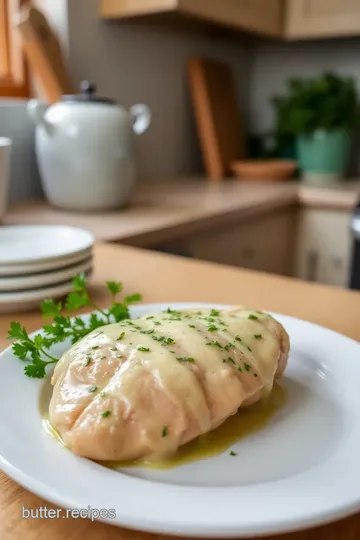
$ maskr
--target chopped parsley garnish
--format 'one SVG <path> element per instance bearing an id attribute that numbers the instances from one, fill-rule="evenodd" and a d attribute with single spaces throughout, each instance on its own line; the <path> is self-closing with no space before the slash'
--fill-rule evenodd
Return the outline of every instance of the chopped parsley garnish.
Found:
<path id="1" fill-rule="evenodd" d="M 138 346 L 137 349 L 138 351 L 145 352 L 150 352 L 150 348 L 142 346 Z"/>
<path id="2" fill-rule="evenodd" d="M 234 365 L 235 363 L 235 361 L 230 357 L 227 358 L 222 361 L 225 363 L 230 363 Z"/>
<path id="3" fill-rule="evenodd" d="M 240 372 L 242 372 L 242 368 L 239 366 L 238 365 L 237 370 Z"/>
<path id="4" fill-rule="evenodd" d="M 158 325 L 157 326 L 161 324 L 159 321 L 155 321 L 154 324 L 154 325 Z"/>
<path id="5" fill-rule="evenodd" d="M 229 456 L 237 456 L 237 452 L 236 454 L 235 452 L 231 450 L 229 454 L 231 455 Z"/>
<path id="6" fill-rule="evenodd" d="M 223 349 L 222 345 L 217 341 L 209 341 L 209 342 L 205 344 L 208 346 L 215 346 L 221 349 Z"/>
<path id="7" fill-rule="evenodd" d="M 256 316 L 252 314 L 251 313 L 248 317 L 248 319 L 253 320 L 257 320 L 260 319 Z"/>
<path id="8" fill-rule="evenodd" d="M 245 363 L 244 362 L 244 367 L 245 371 L 248 371 L 246 372 L 250 371 L 251 367 L 249 364 Z"/>
<path id="9" fill-rule="evenodd" d="M 242 340 L 238 334 L 235 338 L 236 341 L 241 342 L 242 342 Z"/>
<path id="10" fill-rule="evenodd" d="M 111 411 L 110 410 L 106 410 L 102 412 L 101 415 L 102 418 L 106 418 L 111 415 Z"/>
<path id="11" fill-rule="evenodd" d="M 106 359 L 106 356 L 102 356 L 101 359 L 102 360 Z"/>
<path id="12" fill-rule="evenodd" d="M 168 308 L 167 311 L 167 313 L 171 314 L 177 317 L 181 317 L 181 312 L 179 311 L 173 310 L 170 308 Z"/>
<path id="13" fill-rule="evenodd" d="M 247 349 L 251 352 L 252 352 L 252 350 L 248 345 Z"/>
<path id="14" fill-rule="evenodd" d="M 216 317 L 220 315 L 220 311 L 213 309 L 212 308 L 210 315 L 214 317 Z"/>
<path id="15" fill-rule="evenodd" d="M 172 344 L 174 343 L 174 339 L 173 339 L 169 337 L 165 338 L 164 337 L 163 344 L 163 345 L 167 345 Z"/>
<path id="16" fill-rule="evenodd" d="M 122 332 L 117 339 L 117 341 L 123 340 L 126 334 L 124 333 L 126 332 Z"/>
<path id="17" fill-rule="evenodd" d="M 94 346 L 93 345 L 92 350 L 95 350 L 99 348 L 99 346 Z"/>
<path id="18" fill-rule="evenodd" d="M 90 356 L 89 358 L 88 356 L 84 363 L 85 367 L 86 367 L 90 364 L 91 360 Z"/>
<path id="19" fill-rule="evenodd" d="M 254 373 L 254 377 L 257 377 L 258 376 L 257 373 Z"/>
<path id="20" fill-rule="evenodd" d="M 223 348 L 227 351 L 231 348 L 235 347 L 233 343 L 230 342 Z"/>
<path id="21" fill-rule="evenodd" d="M 177 359 L 179 362 L 194 363 L 195 361 L 195 359 L 191 357 L 177 357 Z"/>
<path id="22" fill-rule="evenodd" d="M 195 329 L 197 327 L 195 325 L 191 324 L 187 325 L 191 328 Z"/>
<path id="23" fill-rule="evenodd" d="M 149 320 L 154 319 L 154 316 L 150 316 L 146 317 L 146 320 Z"/>
<path id="24" fill-rule="evenodd" d="M 168 430 L 167 426 L 163 426 L 162 431 L 162 436 L 163 438 L 167 436 L 168 432 Z"/>
<path id="25" fill-rule="evenodd" d="M 98 387 L 99 386 L 92 386 L 89 388 L 89 392 L 93 393 L 97 391 Z"/>
<path id="26" fill-rule="evenodd" d="M 172 344 L 174 343 L 174 339 L 170 338 L 171 337 L 159 336 L 152 336 L 152 337 L 154 340 L 162 343 L 162 345 L 167 345 Z"/>
<path id="27" fill-rule="evenodd" d="M 144 334 L 149 334 L 149 335 L 154 333 L 154 329 L 149 329 L 151 330 L 142 330 L 141 333 Z"/>
<path id="28" fill-rule="evenodd" d="M 212 325 L 208 327 L 208 331 L 211 332 L 217 331 L 220 329 L 217 326 L 213 325 Z"/>
<path id="29" fill-rule="evenodd" d="M 254 340 L 255 338 L 257 340 L 262 338 L 262 335 L 260 334 L 255 334 L 254 336 Z"/>

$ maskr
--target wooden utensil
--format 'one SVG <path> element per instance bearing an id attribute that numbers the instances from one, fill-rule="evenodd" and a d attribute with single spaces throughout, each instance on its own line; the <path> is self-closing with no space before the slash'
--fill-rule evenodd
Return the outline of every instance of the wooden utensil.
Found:
<path id="1" fill-rule="evenodd" d="M 45 17 L 39 10 L 33 7 L 22 8 L 17 22 L 16 23 L 21 33 L 23 46 L 25 53 L 31 69 L 39 83 L 45 99 L 51 104 L 57 102 L 63 94 L 74 93 L 72 83 L 68 74 L 60 44 L 57 38 Z"/>
<path id="2" fill-rule="evenodd" d="M 297 168 L 297 162 L 292 160 L 268 159 L 259 160 L 244 160 L 231 163 L 231 168 L 234 173 L 239 179 L 250 180 L 260 180 L 279 181 L 286 180 L 293 176 Z"/>
<path id="3" fill-rule="evenodd" d="M 229 66 L 218 61 L 202 58 L 191 58 L 188 62 L 188 81 L 194 109 L 197 126 L 205 167 L 209 178 L 218 181 L 231 174 L 230 164 L 234 161 L 245 157 L 245 149 L 244 136 L 237 104 L 236 90 L 233 74 Z"/>

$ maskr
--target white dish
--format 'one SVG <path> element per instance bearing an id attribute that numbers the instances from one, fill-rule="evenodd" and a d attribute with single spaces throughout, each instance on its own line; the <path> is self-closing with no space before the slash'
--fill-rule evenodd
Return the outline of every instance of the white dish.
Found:
<path id="1" fill-rule="evenodd" d="M 13 356 L 10 348 L 1 355 L 2 377 L 5 382 L 0 395 L 0 408 L 7 411 L 10 403 L 17 403 L 13 413 L 2 415 L 0 422 L 0 466 L 8 475 L 31 491 L 62 507 L 81 509 L 114 509 L 117 517 L 107 520 L 113 524 L 158 533 L 205 537 L 242 537 L 289 532 L 341 518 L 360 509 L 360 483 L 358 461 L 360 450 L 360 395 L 359 391 L 360 369 L 360 344 L 350 339 L 316 325 L 286 316 L 274 314 L 291 335 L 291 355 L 283 383 L 288 392 L 288 400 L 267 427 L 231 446 L 238 456 L 232 457 L 226 452 L 218 457 L 167 470 L 132 468 L 114 471 L 73 455 L 42 430 L 38 401 L 42 382 L 26 378 L 23 374 L 23 364 Z M 171 307 L 179 309 L 195 305 L 170 303 L 135 307 L 132 312 L 135 317 Z M 67 346 L 61 345 L 55 353 L 63 352 Z"/>
<path id="2" fill-rule="evenodd" d="M 75 276 L 80 273 L 89 271 L 92 265 L 92 260 L 91 258 L 79 264 L 73 265 L 64 269 L 30 275 L 14 277 L 0 277 L 0 297 L 3 292 L 10 292 L 21 291 L 26 292 L 27 290 L 45 286 L 61 284 L 66 281 L 70 280 Z"/>
<path id="3" fill-rule="evenodd" d="M 72 281 L 66 281 L 66 282 L 56 285 L 35 289 L 25 291 L 15 292 L 0 293 L 0 314 L 8 314 L 20 312 L 24 312 L 39 308 L 40 303 L 45 299 L 49 298 L 58 299 L 68 294 L 72 289 Z M 85 274 L 89 277 L 91 274 L 91 270 Z"/>
<path id="4" fill-rule="evenodd" d="M 55 259 L 59 260 L 66 257 L 80 254 L 90 249 L 94 242 L 94 237 L 89 231 L 73 227 L 52 225 L 32 225 L 30 226 L 5 226 L 0 229 L 0 266 L 28 264 L 32 262 L 47 262 Z"/>
<path id="5" fill-rule="evenodd" d="M 26 276 L 53 270 L 59 270 L 67 268 L 72 265 L 86 261 L 92 256 L 92 249 L 90 249 L 78 254 L 60 259 L 53 259 L 52 261 L 15 265 L 8 265 L 0 266 L 0 278 L 3 277 Z"/>

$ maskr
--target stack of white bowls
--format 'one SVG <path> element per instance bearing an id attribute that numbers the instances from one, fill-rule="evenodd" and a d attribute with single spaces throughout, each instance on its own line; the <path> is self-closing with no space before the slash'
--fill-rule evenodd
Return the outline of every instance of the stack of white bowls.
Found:
<path id="1" fill-rule="evenodd" d="M 56 299 L 66 296 L 71 290 L 73 277 L 81 273 L 90 276 L 92 271 L 92 249 L 94 242 L 94 237 L 89 231 L 77 228 L 65 226 L 45 226 L 6 226 L 0 227 L 0 313 L 12 313 L 37 309 L 42 301 L 49 298 Z"/>

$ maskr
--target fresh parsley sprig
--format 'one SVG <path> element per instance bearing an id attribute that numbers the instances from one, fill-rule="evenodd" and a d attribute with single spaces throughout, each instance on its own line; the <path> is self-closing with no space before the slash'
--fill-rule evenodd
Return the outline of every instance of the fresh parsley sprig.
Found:
<path id="1" fill-rule="evenodd" d="M 95 304 L 89 294 L 87 287 L 87 277 L 83 274 L 79 274 L 72 280 L 72 290 L 67 297 L 65 303 L 55 301 L 51 299 L 44 300 L 40 306 L 44 317 L 53 318 L 53 323 L 42 326 L 42 333 L 31 338 L 25 328 L 18 322 L 11 322 L 8 334 L 8 338 L 16 341 L 12 347 L 14 355 L 24 361 L 29 362 L 25 367 L 24 372 L 28 377 L 37 378 L 44 378 L 46 374 L 46 368 L 50 365 L 55 363 L 60 359 L 52 355 L 49 351 L 53 345 L 69 340 L 74 344 L 92 331 L 105 325 L 121 321 L 130 318 L 129 305 L 141 300 L 141 295 L 135 294 L 125 297 L 122 303 L 116 300 L 123 288 L 122 283 L 114 281 L 107 281 L 106 284 L 112 303 L 109 309 L 102 309 Z M 87 307 L 93 310 L 87 322 L 78 316 L 72 317 L 71 315 L 78 310 Z"/>

